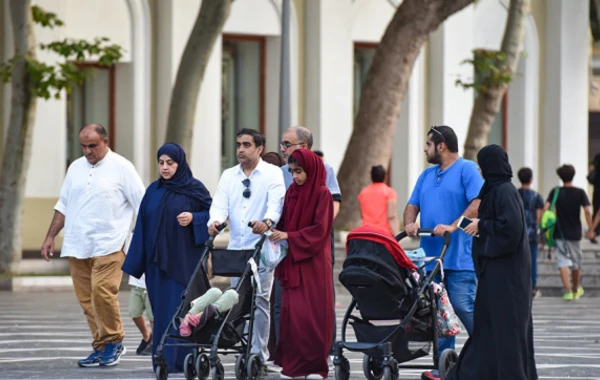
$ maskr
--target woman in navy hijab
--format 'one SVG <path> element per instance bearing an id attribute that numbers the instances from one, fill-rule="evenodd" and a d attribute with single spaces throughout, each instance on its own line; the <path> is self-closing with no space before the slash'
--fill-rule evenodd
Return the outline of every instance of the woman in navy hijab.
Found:
<path id="1" fill-rule="evenodd" d="M 158 150 L 157 157 L 160 170 L 160 178 L 148 187 L 141 203 L 131 244 L 122 268 L 124 272 L 138 278 L 145 273 L 147 289 L 154 317 L 153 346 L 153 365 L 155 369 L 154 356 L 159 342 L 181 301 L 181 296 L 186 287 L 201 256 L 203 245 L 208 238 L 207 225 L 212 199 L 209 192 L 201 182 L 194 178 L 186 160 L 186 154 L 178 144 L 169 143 L 164 145 Z M 183 372 L 184 357 L 189 351 L 182 348 L 167 346 L 163 352 L 170 372 Z"/>

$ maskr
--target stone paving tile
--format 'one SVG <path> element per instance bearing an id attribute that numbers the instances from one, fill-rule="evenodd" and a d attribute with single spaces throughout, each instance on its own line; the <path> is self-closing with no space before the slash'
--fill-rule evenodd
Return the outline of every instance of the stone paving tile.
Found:
<path id="1" fill-rule="evenodd" d="M 42 293 L 20 293 L 0 292 L 0 379 L 155 379 L 151 368 L 149 358 L 135 355 L 135 350 L 141 338 L 127 313 L 128 291 L 120 295 L 122 313 L 126 332 L 125 344 L 129 350 L 117 367 L 78 369 L 76 361 L 90 353 L 90 336 L 85 319 L 72 292 Z M 534 313 L 536 356 L 540 379 L 600 380 L 600 299 L 584 297 L 578 301 L 568 303 L 557 298 L 542 298 L 534 300 Z M 365 379 L 362 370 L 362 357 L 358 354 L 349 354 L 352 379 Z M 350 299 L 342 287 L 337 287 L 340 306 L 337 310 L 338 328 Z M 227 379 L 234 379 L 234 357 L 230 356 L 223 359 Z M 401 370 L 400 379 L 419 379 L 421 370 Z M 410 364 L 429 364 L 432 360 L 429 355 Z M 458 349 L 464 344 L 467 335 L 461 334 L 457 340 Z M 183 374 L 172 374 L 168 379 L 184 379 Z M 270 373 L 267 379 L 279 379 L 278 374 Z M 354 333 L 348 329 L 348 340 Z"/>

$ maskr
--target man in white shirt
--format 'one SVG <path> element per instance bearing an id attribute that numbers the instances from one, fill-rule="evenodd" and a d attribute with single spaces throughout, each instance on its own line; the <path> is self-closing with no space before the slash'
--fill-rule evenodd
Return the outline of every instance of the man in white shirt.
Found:
<path id="1" fill-rule="evenodd" d="M 132 164 L 127 159 L 109 150 L 106 130 L 99 124 L 89 124 L 80 129 L 79 138 L 84 157 L 79 158 L 70 165 L 65 178 L 52 222 L 41 250 L 42 257 L 48 262 L 53 255 L 56 235 L 64 228 L 64 237 L 60 257 L 69 257 L 70 271 L 76 296 L 86 316 L 93 338 L 93 352 L 87 358 L 78 361 L 79 367 L 112 366 L 117 364 L 125 351 L 122 341 L 125 336 L 121 320 L 118 298 L 118 293 L 122 275 L 121 267 L 125 257 L 124 246 L 131 233 L 134 215 L 138 209 L 145 191 L 142 181 Z"/>
<path id="2" fill-rule="evenodd" d="M 212 235 L 218 235 L 216 227 L 228 219 L 230 235 L 228 249 L 235 250 L 253 249 L 263 233 L 278 223 L 281 215 L 285 190 L 283 175 L 279 167 L 264 162 L 260 156 L 264 149 L 265 139 L 258 131 L 251 129 L 243 129 L 237 134 L 236 145 L 236 154 L 240 164 L 224 171 L 220 179 L 217 191 L 213 198 L 208 225 L 208 232 Z M 261 285 L 261 291 L 257 295 L 255 316 L 253 330 L 252 353 L 260 356 L 264 364 L 268 358 L 269 319 L 270 315 L 269 299 L 273 278 L 273 272 L 260 267 L 259 274 Z M 232 286 L 237 282 L 232 278 Z M 252 228 L 248 226 L 250 221 Z"/>

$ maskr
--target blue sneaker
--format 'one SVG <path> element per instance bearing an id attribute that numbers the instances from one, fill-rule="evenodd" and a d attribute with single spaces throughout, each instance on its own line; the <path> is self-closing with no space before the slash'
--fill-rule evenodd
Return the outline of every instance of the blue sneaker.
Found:
<path id="1" fill-rule="evenodd" d="M 113 366 L 118 364 L 122 355 L 126 353 L 126 348 L 120 343 L 114 344 L 110 343 L 106 343 L 106 346 L 103 354 L 99 362 L 99 365 L 104 366 Z"/>
<path id="2" fill-rule="evenodd" d="M 78 361 L 78 366 L 81 367 L 96 367 L 100 365 L 100 360 L 104 352 L 103 350 L 94 350 L 86 359 L 82 359 Z"/>

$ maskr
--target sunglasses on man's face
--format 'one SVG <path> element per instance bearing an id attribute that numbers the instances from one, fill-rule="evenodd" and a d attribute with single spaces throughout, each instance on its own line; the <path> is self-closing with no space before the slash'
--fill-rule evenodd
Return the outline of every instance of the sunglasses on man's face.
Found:
<path id="1" fill-rule="evenodd" d="M 250 187 L 249 189 L 251 183 L 249 179 L 246 179 L 242 181 L 242 183 L 246 188 L 243 192 L 243 196 L 244 198 L 248 198 L 251 196 L 251 192 Z"/>

